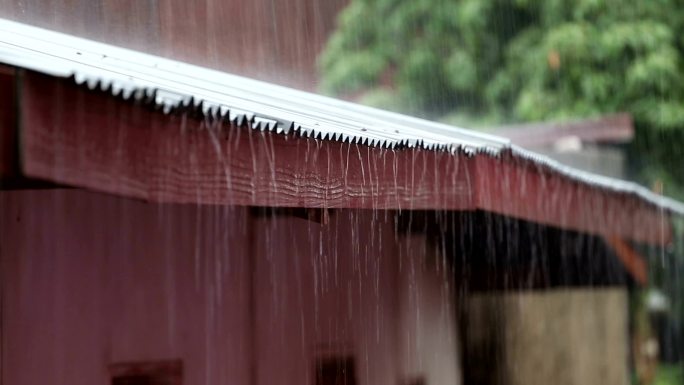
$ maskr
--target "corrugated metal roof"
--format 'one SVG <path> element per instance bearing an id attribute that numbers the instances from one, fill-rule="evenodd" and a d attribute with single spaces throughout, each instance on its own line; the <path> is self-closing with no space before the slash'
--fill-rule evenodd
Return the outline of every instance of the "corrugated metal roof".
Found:
<path id="1" fill-rule="evenodd" d="M 495 156 L 507 150 L 515 156 L 532 161 L 579 182 L 621 193 L 634 194 L 668 211 L 684 215 L 684 204 L 656 194 L 634 183 L 603 177 L 565 166 L 549 158 L 512 145 L 508 139 L 376 109 L 250 79 L 38 28 L 6 20 L 0 19 L 0 62 L 58 77 L 72 78 L 79 84 L 109 92 L 114 96 L 126 99 L 144 99 L 159 106 L 166 113 L 181 110 L 193 109 L 215 118 L 228 119 L 237 124 L 246 124 L 255 129 L 327 140 L 336 140 L 389 148 L 402 147 L 422 147 L 428 149 Z"/>
<path id="2" fill-rule="evenodd" d="M 539 123 L 520 124 L 496 127 L 487 131 L 490 134 L 507 138 L 513 143 L 529 148 L 553 145 L 557 140 L 569 137 L 575 137 L 583 142 L 598 143 L 626 143 L 634 139 L 634 128 L 631 115 L 626 113 L 610 115 L 589 119 L 556 122 L 552 121 Z"/>

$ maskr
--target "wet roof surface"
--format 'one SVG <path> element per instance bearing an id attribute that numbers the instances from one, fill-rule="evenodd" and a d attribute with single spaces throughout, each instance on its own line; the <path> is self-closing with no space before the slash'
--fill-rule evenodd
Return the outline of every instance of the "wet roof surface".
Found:
<path id="1" fill-rule="evenodd" d="M 0 62 L 57 77 L 72 78 L 79 84 L 111 93 L 115 97 L 137 100 L 145 99 L 158 106 L 166 113 L 182 110 L 195 110 L 214 118 L 227 119 L 236 124 L 247 124 L 254 129 L 321 139 L 356 143 L 385 148 L 418 147 L 435 150 L 495 156 L 504 151 L 536 163 L 573 180 L 620 193 L 633 194 L 670 212 L 684 215 L 684 204 L 656 194 L 634 183 L 600 176 L 565 166 L 549 158 L 518 147 L 505 138 L 389 112 L 217 71 L 1 19 L 0 20 Z"/>

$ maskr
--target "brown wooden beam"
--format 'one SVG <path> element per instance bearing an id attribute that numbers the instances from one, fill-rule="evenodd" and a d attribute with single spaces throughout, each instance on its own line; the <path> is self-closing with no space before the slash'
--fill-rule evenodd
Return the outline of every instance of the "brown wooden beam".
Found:
<path id="1" fill-rule="evenodd" d="M 22 115 L 22 133 L 24 172 L 31 176 L 153 201 L 283 207 L 423 208 L 463 209 L 472 207 L 468 162 L 463 158 L 426 150 L 412 151 L 380 150 L 361 145 L 296 138 L 200 120 L 180 115 L 165 115 L 151 108 L 120 100 L 101 92 L 89 92 L 69 82 L 28 72 L 23 84 Z"/>
<path id="2" fill-rule="evenodd" d="M 21 110 L 23 171 L 29 176 L 110 193 L 158 202 L 316 208 L 359 208 L 412 210 L 484 210 L 554 226 L 608 236 L 617 236 L 650 243 L 662 243 L 670 240 L 670 228 L 666 215 L 655 207 L 633 196 L 611 192 L 575 182 L 535 164 L 506 154 L 497 158 L 486 155 L 470 156 L 414 149 L 392 151 L 353 144 L 289 137 L 194 118 L 180 114 L 165 115 L 152 107 L 118 99 L 106 93 L 87 90 L 68 81 L 28 72 L 22 82 Z"/>

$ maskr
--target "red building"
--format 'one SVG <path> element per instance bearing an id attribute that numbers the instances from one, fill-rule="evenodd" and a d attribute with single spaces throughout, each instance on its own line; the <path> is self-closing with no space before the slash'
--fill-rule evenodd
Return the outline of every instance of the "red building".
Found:
<path id="1" fill-rule="evenodd" d="M 317 86 L 316 58 L 334 29 L 338 12 L 347 4 L 349 0 L 328 0 L 322 1 L 300 0 L 277 1 L 269 0 L 197 0 L 190 2 L 183 0 L 148 1 L 126 0 L 0 0 L 0 17 L 94 40 L 194 64 L 308 90 L 315 90 Z"/>
<path id="2" fill-rule="evenodd" d="M 670 216 L 684 214 L 683 205 L 634 184 L 574 170 L 496 137 L 373 109 L 2 20 L 0 24 L 2 190 L 0 194 L 0 250 L 2 282 L 2 384 L 118 384 L 389 384 L 542 383 L 558 378 L 573 383 L 626 383 L 631 360 L 626 291 L 648 280 L 644 258 L 635 251 L 640 246 L 659 248 L 672 242 Z"/>

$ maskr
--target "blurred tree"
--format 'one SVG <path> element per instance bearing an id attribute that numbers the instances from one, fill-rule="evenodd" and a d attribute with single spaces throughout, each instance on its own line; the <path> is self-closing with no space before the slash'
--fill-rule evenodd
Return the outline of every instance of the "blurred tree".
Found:
<path id="1" fill-rule="evenodd" d="M 676 0 L 625 1 L 621 0 L 353 0 L 340 16 L 338 28 L 329 41 L 319 63 L 322 74 L 322 90 L 327 93 L 355 98 L 363 103 L 473 127 L 514 122 L 581 118 L 621 111 L 632 112 L 637 128 L 637 138 L 631 148 L 637 177 L 644 183 L 664 182 L 666 194 L 684 197 L 684 167 L 681 160 L 684 137 L 684 7 Z"/>

